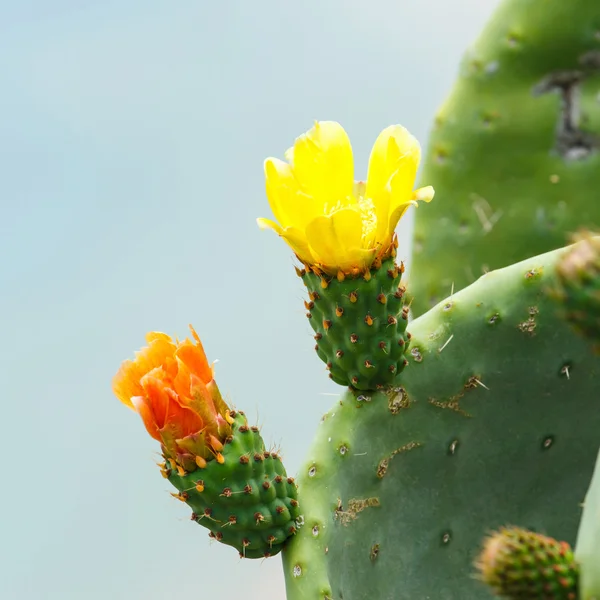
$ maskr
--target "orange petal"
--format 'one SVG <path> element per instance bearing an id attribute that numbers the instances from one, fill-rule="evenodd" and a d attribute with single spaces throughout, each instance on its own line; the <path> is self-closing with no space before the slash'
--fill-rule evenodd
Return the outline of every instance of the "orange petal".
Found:
<path id="1" fill-rule="evenodd" d="M 141 396 L 135 396 L 131 398 L 132 406 L 140 416 L 147 430 L 151 437 L 158 441 L 162 441 L 154 418 L 154 414 L 145 397 Z"/>
<path id="2" fill-rule="evenodd" d="M 160 340 L 170 342 L 172 342 L 172 338 L 168 334 L 161 332 L 149 332 L 146 336 L 146 340 L 149 344 L 154 341 L 156 340 Z"/>
<path id="3" fill-rule="evenodd" d="M 176 348 L 169 336 L 156 332 L 152 332 L 147 335 L 149 345 L 136 352 L 136 357 L 134 361 L 128 360 L 124 361 L 113 379 L 112 385 L 113 391 L 119 400 L 129 407 L 134 408 L 131 397 L 143 395 L 143 391 L 140 381 L 144 375 L 153 369 L 162 365 L 167 359 L 173 355 Z"/>
<path id="4" fill-rule="evenodd" d="M 170 397 L 162 380 L 150 374 L 143 377 L 141 382 L 148 407 L 152 411 L 157 428 L 161 429 L 167 421 L 167 417 L 170 403 Z"/>
<path id="5" fill-rule="evenodd" d="M 203 349 L 201 345 L 194 345 L 190 340 L 186 340 L 179 345 L 176 351 L 175 355 L 187 368 L 190 372 L 195 374 L 206 383 L 212 379 L 212 372 Z"/>
<path id="6" fill-rule="evenodd" d="M 143 393 L 139 380 L 137 367 L 134 362 L 130 360 L 125 360 L 112 380 L 112 388 L 113 392 L 120 401 L 131 408 L 135 409 L 132 400 L 133 396 L 138 396 Z"/>
<path id="7" fill-rule="evenodd" d="M 149 346 L 141 349 L 136 355 L 135 362 L 142 375 L 157 367 L 162 365 L 167 358 L 172 357 L 176 349 L 175 344 L 170 341 L 170 337 L 162 335 L 156 338 L 151 341 Z"/>
<path id="8" fill-rule="evenodd" d="M 177 393 L 165 386 L 164 382 L 157 378 L 146 376 L 142 381 L 146 395 L 145 403 L 153 417 L 153 421 L 163 443 L 172 455 L 175 451 L 174 444 L 175 439 L 183 438 L 192 433 L 200 431 L 203 427 L 203 421 L 195 412 L 181 405 Z"/>

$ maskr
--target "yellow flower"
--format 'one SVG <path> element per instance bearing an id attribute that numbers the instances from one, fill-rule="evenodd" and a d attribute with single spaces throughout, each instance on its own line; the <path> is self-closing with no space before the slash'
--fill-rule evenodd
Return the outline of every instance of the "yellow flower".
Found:
<path id="1" fill-rule="evenodd" d="M 352 150 L 349 138 L 343 128 L 335 121 L 317 122 L 308 132 L 296 139 L 294 146 L 286 154 L 287 162 L 269 157 L 264 164 L 267 197 L 277 222 L 261 218 L 257 220 L 260 227 L 272 229 L 285 239 L 301 261 L 307 265 L 329 273 L 358 273 L 366 271 L 377 257 L 386 258 L 392 251 L 397 223 L 407 209 L 418 200 L 431 201 L 434 192 L 431 186 L 412 191 L 420 159 L 420 147 L 418 141 L 404 128 L 399 125 L 390 126 L 381 132 L 374 145 L 370 157 L 366 182 L 355 182 Z"/>

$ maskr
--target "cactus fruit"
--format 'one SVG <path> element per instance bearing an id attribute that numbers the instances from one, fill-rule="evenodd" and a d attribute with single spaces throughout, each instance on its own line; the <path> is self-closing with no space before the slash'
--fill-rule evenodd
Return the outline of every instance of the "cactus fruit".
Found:
<path id="1" fill-rule="evenodd" d="M 565 234 L 581 227 L 600 226 L 600 203 L 596 200 L 600 182 L 600 101 L 600 3 L 590 0 L 503 0 L 479 39 L 465 56 L 456 85 L 435 118 L 421 179 L 434 186 L 440 199 L 426 211 L 417 211 L 414 234 L 414 252 L 408 289 L 414 300 L 412 310 L 417 316 L 449 293 L 452 287 L 457 291 L 488 270 L 496 269 L 564 245 Z"/>
<path id="2" fill-rule="evenodd" d="M 232 412 L 235 420 L 232 426 L 232 435 L 225 440 L 220 460 L 210 460 L 204 468 L 191 473 L 180 474 L 179 469 L 169 469 L 167 473 L 169 481 L 180 491 L 175 497 L 187 503 L 193 509 L 192 520 L 208 528 L 212 538 L 238 549 L 243 558 L 260 558 L 277 554 L 282 548 L 288 537 L 295 534 L 298 525 L 299 509 L 295 481 L 287 475 L 278 453 L 267 451 L 257 427 L 249 426 L 245 414 Z"/>
<path id="3" fill-rule="evenodd" d="M 318 276 L 311 271 L 301 270 L 301 276 L 308 290 L 310 302 L 306 303 L 307 315 L 315 333 L 317 355 L 326 363 L 330 378 L 337 384 L 351 386 L 360 390 L 375 389 L 392 383 L 406 364 L 405 353 L 409 339 L 405 332 L 408 316 L 408 308 L 404 308 L 403 298 L 404 290 L 400 283 L 403 266 L 397 266 L 393 256 L 383 262 L 377 261 L 363 277 L 349 277 L 340 281 L 335 277 Z"/>
<path id="4" fill-rule="evenodd" d="M 589 488 L 585 497 L 582 517 L 578 532 L 575 553 L 575 557 L 580 566 L 580 600 L 598 600 L 600 596 L 600 455 L 599 453 Z"/>
<path id="5" fill-rule="evenodd" d="M 492 587 L 496 594 L 503 597 L 516 600 L 578 600 L 577 592 L 579 572 L 571 547 L 565 542 L 560 542 L 546 536 L 523 529 L 512 527 L 501 529 L 488 537 L 476 564 L 483 582 Z"/>
<path id="6" fill-rule="evenodd" d="M 353 600 L 371 597 L 403 599 L 424 598 L 479 600 L 490 596 L 484 585 L 473 577 L 473 563 L 485 534 L 510 522 L 574 543 L 581 505 L 596 458 L 600 417 L 595 401 L 600 395 L 600 358 L 590 354 L 586 342 L 557 317 L 554 302 L 544 291 L 556 281 L 555 267 L 566 251 L 558 250 L 494 272 L 442 302 L 408 326 L 412 336 L 409 363 L 391 388 L 370 392 L 348 391 L 325 417 L 298 479 L 304 526 L 282 551 L 289 600 L 329 597 L 335 599 Z"/>
<path id="7" fill-rule="evenodd" d="M 230 410 L 222 398 L 198 336 L 192 327 L 193 341 L 174 342 L 164 333 L 153 332 L 147 335 L 148 346 L 138 352 L 134 361 L 126 360 L 113 380 L 113 392 L 125 404 L 139 413 L 149 434 L 161 443 L 164 460 L 159 466 L 162 474 L 179 490 L 173 496 L 189 505 L 193 511 L 192 519 L 210 530 L 211 537 L 236 548 L 244 558 L 257 558 L 277 554 L 288 537 L 294 534 L 298 525 L 299 509 L 295 481 L 288 477 L 278 453 L 267 451 L 257 427 L 249 426 L 244 413 Z"/>
<path id="8" fill-rule="evenodd" d="M 592 236 L 589 232 L 581 232 L 574 238 L 580 241 L 564 257 L 557 266 L 558 284 L 555 294 L 561 304 L 565 318 L 583 335 L 592 342 L 596 352 L 600 353 L 600 238 Z"/>

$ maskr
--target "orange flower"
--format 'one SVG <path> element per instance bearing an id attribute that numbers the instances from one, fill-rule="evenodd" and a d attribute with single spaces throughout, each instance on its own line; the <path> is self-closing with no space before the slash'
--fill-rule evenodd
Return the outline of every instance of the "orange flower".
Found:
<path id="1" fill-rule="evenodd" d="M 165 458 L 173 460 L 186 471 L 192 471 L 198 466 L 202 467 L 213 458 L 222 461 L 221 451 L 225 437 L 231 434 L 231 424 L 233 420 L 215 382 L 213 368 L 209 365 L 200 340 L 194 329 L 190 326 L 193 340 L 173 341 L 169 335 L 157 332 L 147 334 L 146 339 L 149 345 L 137 352 L 135 360 L 125 360 L 113 380 L 113 391 L 119 400 L 140 414 L 149 435 L 161 442 Z"/>

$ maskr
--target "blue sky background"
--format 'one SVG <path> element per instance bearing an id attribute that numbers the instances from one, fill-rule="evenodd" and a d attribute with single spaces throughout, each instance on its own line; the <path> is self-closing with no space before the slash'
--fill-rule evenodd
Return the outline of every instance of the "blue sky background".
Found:
<path id="1" fill-rule="evenodd" d="M 0 596 L 5 600 L 119 600 L 243 596 L 248 600 L 279 600 L 284 596 L 280 560 L 241 561 L 234 550 L 210 542 L 204 529 L 190 522 L 188 508 L 171 498 L 155 464 L 157 445 L 147 436 L 139 418 L 113 398 L 109 383 L 120 362 L 143 344 L 146 330 L 160 330 L 185 337 L 190 321 L 197 327 L 210 358 L 218 358 L 217 379 L 226 396 L 263 426 L 265 441 L 282 445 L 289 473 L 297 471 L 320 417 L 337 392 L 314 353 L 311 331 L 303 315 L 303 287 L 294 273 L 291 253 L 276 235 L 256 229 L 255 217 L 271 215 L 264 194 L 262 163 L 266 156 L 279 156 L 316 119 L 341 121 L 352 139 L 358 178 L 364 177 L 370 148 L 381 128 L 399 121 L 425 143 L 432 118 L 455 78 L 460 57 L 490 14 L 496 0 L 309 0 L 302 2 L 230 0 L 225 1 L 89 0 L 0 0 L 0 300 L 3 475 L 0 498 Z M 410 218 L 402 224 L 402 255 L 406 258 Z"/>

